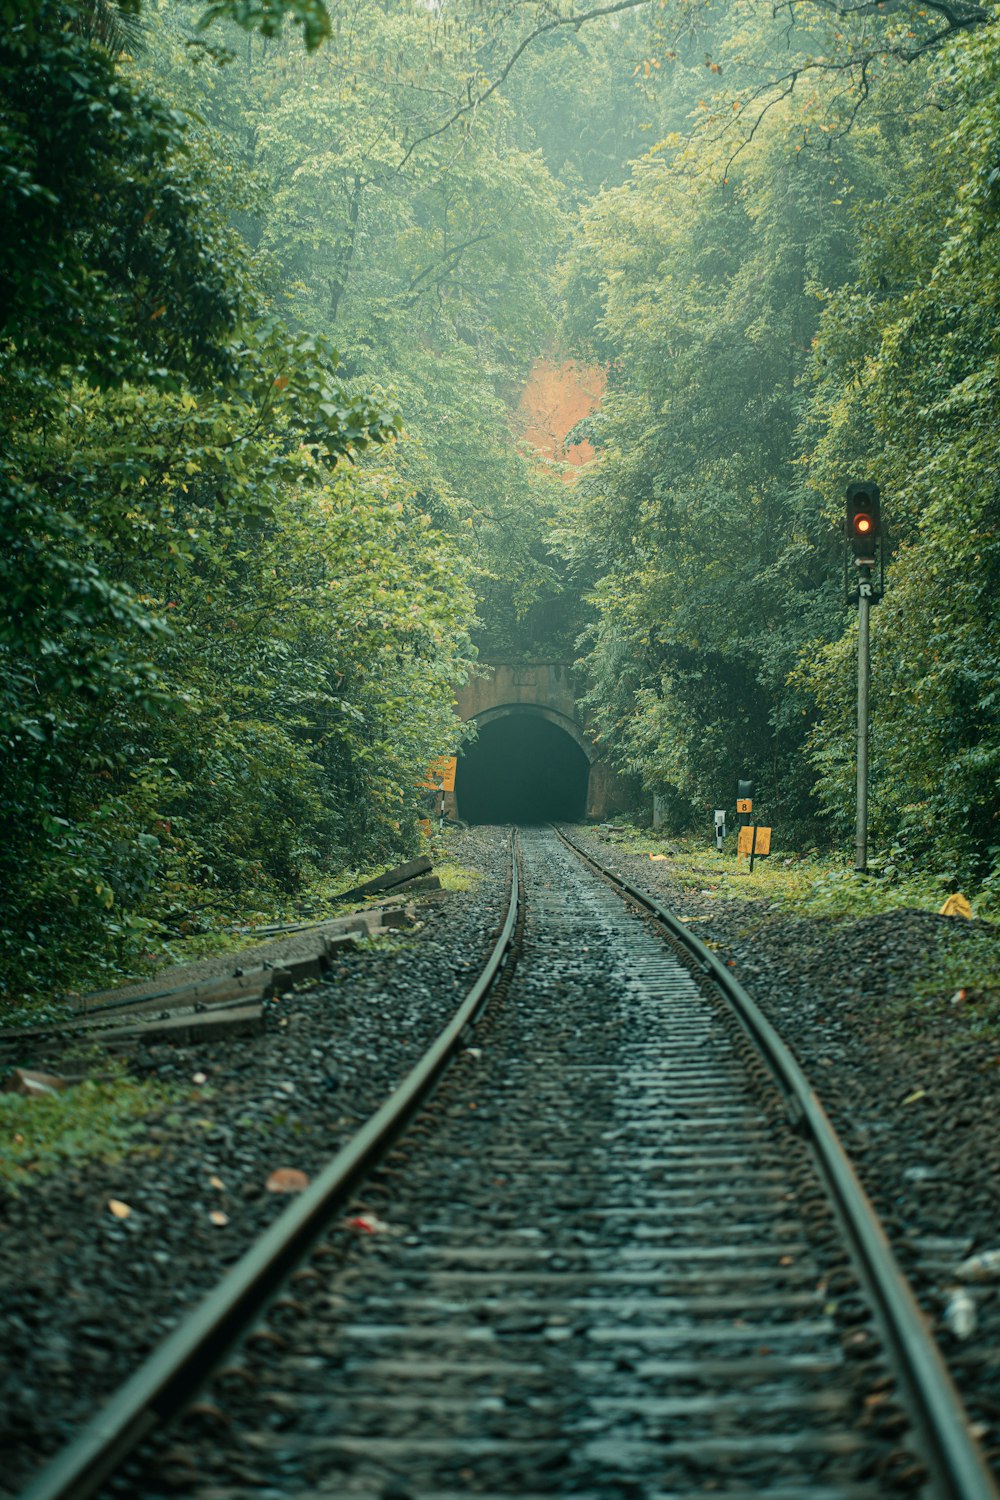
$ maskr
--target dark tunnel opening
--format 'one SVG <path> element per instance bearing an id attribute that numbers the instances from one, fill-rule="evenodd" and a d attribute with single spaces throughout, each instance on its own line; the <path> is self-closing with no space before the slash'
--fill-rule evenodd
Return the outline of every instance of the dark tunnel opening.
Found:
<path id="1" fill-rule="evenodd" d="M 455 792 L 458 815 L 468 823 L 531 823 L 581 820 L 585 814 L 590 764 L 584 752 L 570 734 L 544 718 L 526 712 L 514 713 L 480 726 L 476 741 L 466 746 L 458 761 Z"/>

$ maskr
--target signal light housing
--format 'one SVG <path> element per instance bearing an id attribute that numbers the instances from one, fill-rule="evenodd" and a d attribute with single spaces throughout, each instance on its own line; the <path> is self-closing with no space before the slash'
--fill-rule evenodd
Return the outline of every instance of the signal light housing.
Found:
<path id="1" fill-rule="evenodd" d="M 873 482 L 858 482 L 848 485 L 846 495 L 846 541 L 856 560 L 862 564 L 874 564 L 878 555 L 878 546 L 881 533 L 880 496 L 878 486 Z"/>

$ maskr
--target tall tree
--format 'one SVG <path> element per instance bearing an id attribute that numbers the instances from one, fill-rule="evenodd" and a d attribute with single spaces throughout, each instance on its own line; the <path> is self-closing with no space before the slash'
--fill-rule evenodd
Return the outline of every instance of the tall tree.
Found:
<path id="1" fill-rule="evenodd" d="M 1000 598 L 1000 478 L 995 447 L 1000 367 L 997 240 L 1000 48 L 995 31 L 983 29 L 952 44 L 931 74 L 934 119 L 952 122 L 942 138 L 902 141 L 908 187 L 899 178 L 899 158 L 884 161 L 885 196 L 866 210 L 862 275 L 825 309 L 814 374 L 812 480 L 833 508 L 838 475 L 850 460 L 863 462 L 881 479 L 894 554 L 885 599 L 875 614 L 873 658 L 874 701 L 873 810 L 878 835 L 902 858 L 933 859 L 957 873 L 997 886 L 1000 863 L 997 788 L 1000 783 L 1000 746 L 996 710 L 1000 688 L 1000 639 L 995 625 Z M 844 784 L 850 769 L 842 738 L 849 712 L 852 638 L 849 633 L 803 665 L 803 673 L 823 712 L 810 740 L 821 798 L 838 824 L 846 817 Z"/>

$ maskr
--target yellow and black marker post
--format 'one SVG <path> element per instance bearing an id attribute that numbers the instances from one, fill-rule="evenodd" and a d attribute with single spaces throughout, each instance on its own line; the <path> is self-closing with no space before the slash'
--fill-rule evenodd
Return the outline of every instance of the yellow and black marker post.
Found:
<path id="1" fill-rule="evenodd" d="M 772 830 L 771 826 L 760 826 L 752 824 L 740 828 L 738 836 L 738 859 L 749 855 L 749 873 L 753 872 L 755 858 L 769 856 Z"/>

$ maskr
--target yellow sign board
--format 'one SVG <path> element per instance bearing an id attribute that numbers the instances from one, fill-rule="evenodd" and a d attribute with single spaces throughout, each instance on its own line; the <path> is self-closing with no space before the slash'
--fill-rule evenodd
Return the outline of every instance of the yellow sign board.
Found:
<path id="1" fill-rule="evenodd" d="M 433 762 L 425 773 L 424 778 L 419 784 L 422 788 L 435 791 L 442 790 L 448 792 L 454 791 L 457 765 L 457 757 L 441 757 Z"/>
<path id="2" fill-rule="evenodd" d="M 772 829 L 768 826 L 747 825 L 738 829 L 738 857 L 749 856 L 753 853 L 755 857 L 769 855 Z"/>
<path id="3" fill-rule="evenodd" d="M 737 813 L 742 814 L 749 814 L 752 810 L 752 799 L 745 798 L 737 800 L 736 807 Z"/>

